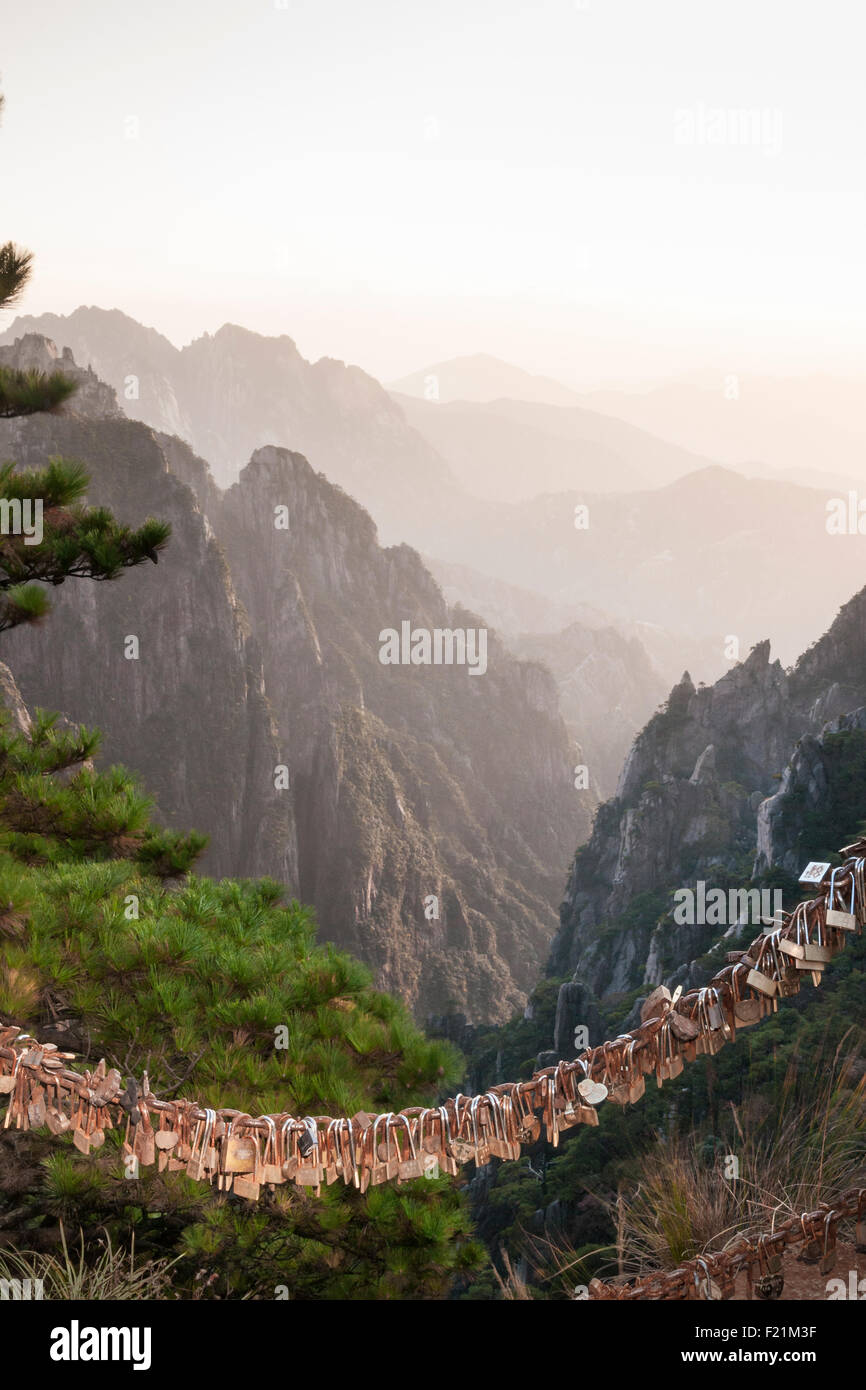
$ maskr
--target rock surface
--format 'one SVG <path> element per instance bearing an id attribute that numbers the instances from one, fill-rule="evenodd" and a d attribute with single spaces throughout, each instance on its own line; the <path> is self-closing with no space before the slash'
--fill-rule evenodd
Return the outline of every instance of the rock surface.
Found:
<path id="1" fill-rule="evenodd" d="M 803 817 L 820 811 L 826 803 L 830 783 L 829 746 L 835 735 L 866 731 L 866 707 L 861 707 L 851 713 L 830 721 L 818 735 L 807 734 L 798 743 L 784 772 L 777 792 L 760 804 L 757 817 L 757 849 L 754 872 L 761 873 L 777 866 L 791 874 L 798 873 L 803 866 L 804 847 L 802 843 Z"/>

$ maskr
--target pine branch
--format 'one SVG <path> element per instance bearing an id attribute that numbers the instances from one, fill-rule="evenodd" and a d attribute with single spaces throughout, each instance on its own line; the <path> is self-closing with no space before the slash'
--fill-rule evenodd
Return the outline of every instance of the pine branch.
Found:
<path id="1" fill-rule="evenodd" d="M 99 731 L 80 724 L 60 731 L 56 727 L 59 716 L 55 713 L 38 708 L 34 712 L 25 750 L 26 762 L 33 771 L 51 774 L 68 770 L 92 758 L 99 748 L 101 739 Z"/>
<path id="2" fill-rule="evenodd" d="M 208 844 L 209 836 L 193 831 L 183 834 L 179 832 L 158 828 L 150 828 L 133 856 L 143 868 L 162 878 L 171 877 L 187 873 Z"/>
<path id="3" fill-rule="evenodd" d="M 34 585 L 17 585 L 9 588 L 0 599 L 0 632 L 7 630 L 25 623 L 35 624 L 43 620 L 51 607 L 43 590 Z"/>
<path id="4" fill-rule="evenodd" d="M 25 623 L 36 623 L 46 616 L 50 606 L 38 583 L 60 586 L 68 577 L 104 581 L 117 578 L 124 570 L 149 560 L 155 564 L 170 535 L 170 525 L 149 517 L 137 530 L 119 524 L 108 509 L 88 507 L 79 503 L 90 482 L 83 464 L 54 457 L 44 470 L 15 472 L 13 463 L 0 468 L 0 632 Z"/>
<path id="5" fill-rule="evenodd" d="M 50 456 L 47 467 L 39 470 L 17 470 L 13 462 L 0 466 L 0 498 L 19 499 L 41 499 L 45 509 L 69 506 L 83 498 L 89 484 L 89 477 L 85 465 L 77 460 L 70 460 L 57 456 Z"/>
<path id="6" fill-rule="evenodd" d="M 31 252 L 17 246 L 10 241 L 0 247 L 0 308 L 11 308 L 17 304 L 32 273 L 33 256 Z"/>
<path id="7" fill-rule="evenodd" d="M 55 411 L 78 389 L 78 383 L 59 372 L 47 373 L 34 369 L 24 369 L 0 367 L 0 418 L 14 418 Z M 2 296 L 2 273 L 0 273 L 0 307 L 4 307 Z"/>

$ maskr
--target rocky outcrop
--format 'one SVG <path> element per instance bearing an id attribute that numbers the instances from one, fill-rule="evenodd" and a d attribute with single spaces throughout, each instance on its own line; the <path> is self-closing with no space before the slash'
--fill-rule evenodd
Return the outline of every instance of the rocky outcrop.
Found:
<path id="1" fill-rule="evenodd" d="M 53 610 L 44 626 L 17 628 L 3 635 L 2 649 L 28 706 L 61 709 L 75 720 L 101 728 L 103 763 L 120 762 L 140 774 L 162 817 L 173 827 L 203 830 L 211 839 L 202 867 L 218 876 L 271 874 L 294 886 L 298 880 L 292 795 L 274 790 L 274 766 L 286 759 L 264 691 L 261 655 L 231 581 L 221 549 L 190 488 L 170 471 L 165 454 L 152 430 L 121 415 L 111 390 L 43 340 L 24 339 L 18 347 L 0 349 L 0 363 L 61 370 L 82 382 L 79 391 L 61 413 L 0 422 L 0 452 L 23 466 L 37 468 L 53 453 L 85 462 L 91 477 L 89 500 L 108 507 L 124 522 L 137 526 L 150 514 L 171 522 L 173 538 L 157 566 L 141 566 L 112 583 L 69 582 L 50 591 Z M 138 659 L 126 659 L 131 635 L 138 640 Z"/>
<path id="2" fill-rule="evenodd" d="M 616 796 L 598 810 L 591 839 L 575 855 L 549 964 L 552 975 L 573 974 L 597 996 L 613 996 L 660 983 L 694 983 L 695 961 L 724 935 L 715 924 L 677 925 L 670 917 L 672 891 L 748 876 L 757 848 L 756 873 L 778 865 L 792 873 L 805 851 L 801 841 L 803 807 L 819 808 L 826 790 L 827 735 L 862 728 L 860 706 L 866 697 L 866 589 L 844 606 L 828 632 L 787 672 L 771 658 L 766 641 L 712 687 L 695 688 L 687 673 L 637 739 L 625 763 Z"/>
<path id="3" fill-rule="evenodd" d="M 184 406 L 180 402 L 173 378 L 179 353 L 171 342 L 155 330 L 142 325 L 120 311 L 81 306 L 69 316 L 50 313 L 18 316 L 2 336 L 2 342 L 11 345 L 24 334 L 58 343 L 81 367 L 89 370 L 115 393 L 121 405 L 116 407 L 120 413 L 187 440 L 192 439 L 192 425 Z"/>
<path id="4" fill-rule="evenodd" d="M 5 713 L 11 731 L 28 737 L 32 726 L 32 720 L 9 667 L 4 663 L 0 663 L 0 707 Z"/>
<path id="5" fill-rule="evenodd" d="M 82 368 L 76 361 L 70 348 L 66 346 L 60 351 L 55 343 L 40 333 L 28 332 L 17 338 L 11 345 L 0 347 L 0 364 L 23 371 L 35 371 L 49 374 L 58 372 L 76 383 L 75 404 L 67 408 L 67 413 L 93 418 L 124 418 L 124 412 L 119 408 L 114 390 L 96 375 L 92 367 Z"/>
<path id="6" fill-rule="evenodd" d="M 805 818 L 820 812 L 827 804 L 832 779 L 831 746 L 838 735 L 866 731 L 866 707 L 861 707 L 851 713 L 828 722 L 819 735 L 806 734 L 797 744 L 790 761 L 783 772 L 778 791 L 760 804 L 757 817 L 757 850 L 754 869 L 756 875 L 774 868 L 780 868 L 792 875 L 801 871 L 804 852 L 803 827 Z"/>

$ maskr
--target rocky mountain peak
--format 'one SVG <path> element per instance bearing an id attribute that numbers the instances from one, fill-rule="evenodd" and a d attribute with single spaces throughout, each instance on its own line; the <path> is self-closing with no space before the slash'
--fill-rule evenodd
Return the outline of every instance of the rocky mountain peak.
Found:
<path id="1" fill-rule="evenodd" d="M 828 631 L 788 673 L 771 657 L 770 642 L 762 641 L 713 685 L 695 689 L 686 674 L 636 739 L 625 764 L 616 797 L 599 807 L 591 838 L 575 857 L 550 962 L 551 973 L 570 972 L 599 994 L 635 986 L 640 968 L 661 971 L 661 952 L 654 937 L 652 915 L 617 938 L 600 930 L 623 917 L 638 896 L 665 893 L 734 869 L 757 847 L 756 872 L 778 865 L 792 872 L 805 851 L 799 839 L 804 810 L 820 808 L 838 739 L 866 729 L 866 591 L 862 591 L 843 607 Z M 680 943 L 682 951 L 697 956 L 708 942 L 694 935 Z"/>
<path id="2" fill-rule="evenodd" d="M 587 797 L 571 784 L 575 754 L 558 711 L 556 683 L 544 666 L 510 656 L 481 618 L 456 605 L 450 607 L 417 552 L 406 544 L 381 548 L 373 521 L 360 505 L 293 451 L 270 445 L 256 449 L 234 485 L 225 492 L 215 520 L 235 582 L 264 650 L 266 683 L 277 723 L 291 749 L 291 778 L 298 810 L 300 895 L 315 906 L 324 932 L 372 964 L 378 982 L 403 995 L 422 1015 L 463 1012 L 475 1019 L 505 1018 L 531 987 L 556 924 L 548 906 L 555 902 L 571 824 L 588 829 Z M 403 625 L 423 631 L 485 629 L 486 671 L 473 677 L 463 665 L 388 664 L 381 661 L 382 630 L 400 631 Z M 274 527 L 274 508 L 285 507 L 289 525 Z"/>
<path id="3" fill-rule="evenodd" d="M 26 332 L 10 345 L 0 347 L 0 365 L 19 370 L 30 371 L 34 370 L 48 374 L 59 371 L 77 383 L 78 390 L 60 409 L 64 414 L 93 419 L 122 417 L 115 390 L 99 379 L 91 368 L 82 368 L 77 364 L 69 347 L 59 350 L 54 341 L 40 333 Z"/>

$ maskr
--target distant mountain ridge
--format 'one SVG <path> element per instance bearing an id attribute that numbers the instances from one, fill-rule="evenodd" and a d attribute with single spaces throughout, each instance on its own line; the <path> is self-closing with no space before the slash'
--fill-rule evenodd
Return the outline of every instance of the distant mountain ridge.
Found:
<path id="1" fill-rule="evenodd" d="M 627 423 L 577 405 L 561 406 L 505 398 L 483 403 L 460 401 L 434 403 L 392 393 L 409 422 L 445 461 L 454 477 L 470 495 L 517 504 L 547 493 L 571 492 L 579 488 L 592 492 L 617 493 L 663 485 L 710 464 L 710 460 L 661 441 Z"/>
<path id="2" fill-rule="evenodd" d="M 435 363 L 389 384 L 390 391 L 427 400 L 474 402 L 488 402 L 503 398 L 536 402 L 558 406 L 578 405 L 580 401 L 578 394 L 560 382 L 546 376 L 533 374 L 489 354 L 479 353 Z"/>
<path id="3" fill-rule="evenodd" d="M 866 432 L 861 405 L 865 380 L 827 375 L 776 377 L 747 373 L 718 373 L 714 381 L 677 380 L 642 391 L 602 390 L 582 394 L 578 402 L 585 408 L 601 412 L 697 453 L 709 452 L 720 462 L 757 475 L 764 469 L 779 478 L 814 486 L 821 474 L 863 481 Z"/>
<path id="4" fill-rule="evenodd" d="M 289 336 L 266 337 L 229 323 L 179 349 L 158 333 L 117 311 L 82 306 L 69 315 L 20 316 L 0 337 L 7 345 L 26 332 L 41 334 L 70 349 L 78 363 L 92 366 L 98 376 L 114 388 L 124 412 L 157 430 L 180 437 L 209 462 L 216 483 L 223 488 L 235 482 L 242 463 L 258 447 L 275 444 L 301 450 L 314 466 L 373 510 L 378 524 L 391 540 L 405 539 L 402 522 L 414 512 L 438 506 L 440 497 L 458 489 L 442 459 L 406 423 L 401 412 L 378 382 L 359 368 L 326 358 L 307 363 Z"/>
<path id="5" fill-rule="evenodd" d="M 542 493 L 586 489 L 599 493 L 658 486 L 708 464 L 709 460 L 660 441 L 633 426 L 584 408 L 567 387 L 538 398 L 498 398 L 490 405 L 440 404 L 390 394 L 361 368 L 326 358 L 307 363 L 289 336 L 266 337 L 229 323 L 179 349 L 154 329 L 145 327 L 120 311 L 81 306 L 68 315 L 18 316 L 0 338 L 10 344 L 22 333 L 46 334 L 115 389 L 124 413 L 168 434 L 181 437 L 208 462 L 221 488 L 236 480 L 240 460 L 267 443 L 296 449 L 369 509 L 388 542 L 404 540 L 433 551 L 459 516 L 463 533 L 484 526 L 489 503 L 519 502 Z M 499 388 L 539 380 L 495 360 L 479 357 L 470 361 L 495 364 Z"/>
<path id="6" fill-rule="evenodd" d="M 682 663 L 684 641 L 642 625 L 615 624 L 609 616 L 586 605 L 561 606 L 532 593 L 484 576 L 466 566 L 448 566 L 426 556 L 424 561 L 438 581 L 449 603 L 458 603 L 487 615 L 507 647 L 517 656 L 544 662 L 557 682 L 560 706 L 566 725 L 580 748 L 580 763 L 586 767 L 592 792 L 602 800 L 613 793 L 626 755 L 635 736 L 676 677 L 668 675 L 671 649 Z M 714 654 L 704 651 L 701 657 L 710 662 Z"/>
<path id="7" fill-rule="evenodd" d="M 61 344 L 78 338 L 89 360 L 121 391 L 121 405 L 167 436 L 181 427 L 198 455 L 223 459 L 216 481 L 230 484 L 256 447 L 273 445 L 298 451 L 371 512 L 384 544 L 406 542 L 444 564 L 466 565 L 566 609 L 587 604 L 604 611 L 621 630 L 633 623 L 677 636 L 688 645 L 688 663 L 696 680 L 715 678 L 731 637 L 743 652 L 770 633 L 782 661 L 791 661 L 862 580 L 864 537 L 828 535 L 825 522 L 829 492 L 760 479 L 708 464 L 621 421 L 578 407 L 501 400 L 472 414 L 483 422 L 493 418 L 501 445 L 482 446 L 448 462 L 377 382 L 360 370 L 330 361 L 306 363 L 289 337 L 268 338 L 229 326 L 180 350 L 118 312 L 82 308 L 66 319 L 48 318 Z M 623 492 L 608 489 L 606 460 L 615 457 L 621 483 L 640 471 L 652 479 L 675 476 Z M 416 400 L 417 418 L 447 423 L 450 407 Z M 564 473 L 544 474 L 545 461 L 577 470 L 580 484 L 563 490 Z M 492 496 L 499 467 L 516 500 L 499 502 Z M 542 429 L 552 453 L 524 447 L 525 430 L 538 439 Z M 587 527 L 577 529 L 575 508 L 587 508 Z M 718 654 L 712 661 L 699 656 L 708 649 Z"/>
<path id="8" fill-rule="evenodd" d="M 594 787 L 599 787 L 603 796 L 608 796 L 617 784 L 624 759 L 638 731 L 665 694 L 665 685 L 638 637 L 627 638 L 614 628 L 588 629 L 581 623 L 573 623 L 554 635 L 525 634 L 515 640 L 512 650 L 524 658 L 543 661 L 557 680 L 561 710 L 567 726 L 581 746 Z"/>

